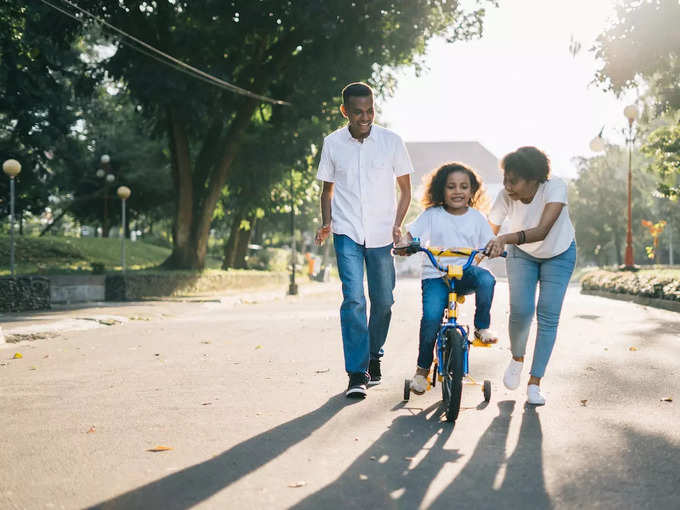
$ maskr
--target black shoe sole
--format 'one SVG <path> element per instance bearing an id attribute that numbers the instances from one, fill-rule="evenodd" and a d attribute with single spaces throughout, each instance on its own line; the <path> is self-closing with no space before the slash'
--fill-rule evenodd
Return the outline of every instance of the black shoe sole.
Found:
<path id="1" fill-rule="evenodd" d="M 366 398 L 366 391 L 362 389 L 358 389 L 354 388 L 354 389 L 347 390 L 346 395 L 347 398 L 356 399 L 362 399 Z"/>

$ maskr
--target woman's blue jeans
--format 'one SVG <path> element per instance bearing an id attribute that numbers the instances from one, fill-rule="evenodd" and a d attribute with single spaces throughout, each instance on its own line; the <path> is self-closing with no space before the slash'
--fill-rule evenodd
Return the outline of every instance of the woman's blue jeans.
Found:
<path id="1" fill-rule="evenodd" d="M 340 310 L 341 328 L 346 371 L 350 373 L 367 372 L 370 359 L 379 359 L 383 354 L 383 348 L 389 328 L 395 283 L 395 270 L 393 257 L 391 252 L 392 244 L 378 248 L 367 248 L 354 242 L 349 236 L 334 234 L 334 243 L 339 274 L 342 284 L 343 300 Z M 370 304 L 370 315 L 367 321 L 366 304 L 364 289 L 364 266 L 365 264 Z"/>
<path id="2" fill-rule="evenodd" d="M 437 334 L 441 326 L 443 313 L 448 304 L 449 287 L 442 278 L 429 278 L 422 281 L 422 299 L 423 313 L 420 325 L 419 352 L 417 364 L 420 368 L 429 369 L 433 360 L 433 352 Z M 463 295 L 475 293 L 476 299 L 476 309 L 474 319 L 474 325 L 476 329 L 487 329 L 490 324 L 490 311 L 494 293 L 495 277 L 487 270 L 477 266 L 470 266 L 464 273 L 462 278 L 455 284 L 458 294 Z"/>
<path id="3" fill-rule="evenodd" d="M 535 312 L 537 317 L 537 334 L 530 374 L 536 377 L 543 377 L 554 346 L 563 300 L 576 262 L 576 245 L 573 241 L 568 249 L 555 257 L 543 259 L 533 257 L 515 246 L 509 245 L 506 263 L 510 295 L 509 333 L 513 357 L 524 357 L 531 323 Z M 539 290 L 538 301 L 536 305 L 536 293 L 537 285 Z"/>

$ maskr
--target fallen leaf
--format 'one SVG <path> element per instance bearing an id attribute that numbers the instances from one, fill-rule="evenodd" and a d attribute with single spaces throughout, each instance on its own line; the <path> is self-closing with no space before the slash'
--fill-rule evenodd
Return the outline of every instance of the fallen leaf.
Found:
<path id="1" fill-rule="evenodd" d="M 411 461 L 415 458 L 413 457 L 404 457 L 404 460 Z"/>
<path id="2" fill-rule="evenodd" d="M 328 368 L 326 369 L 316 370 L 316 373 L 319 374 L 323 373 L 327 373 L 331 370 Z"/>
<path id="3" fill-rule="evenodd" d="M 90 427 L 87 432 L 88 434 L 96 432 L 96 429 L 94 425 Z"/>
<path id="4" fill-rule="evenodd" d="M 364 474 L 359 474 L 359 479 L 363 481 L 367 480 L 368 478 L 368 476 Z"/>
<path id="5" fill-rule="evenodd" d="M 146 451 L 151 452 L 159 452 L 171 450 L 173 449 L 171 447 L 159 445 L 152 448 L 146 450 Z"/>
<path id="6" fill-rule="evenodd" d="M 211 341 L 207 340 L 203 340 L 202 342 L 201 340 L 201 344 L 211 344 Z"/>
<path id="7" fill-rule="evenodd" d="M 581 405 L 585 407 L 587 404 L 588 400 L 586 399 L 580 401 Z"/>
<path id="8" fill-rule="evenodd" d="M 666 397 L 660 400 L 666 402 L 671 402 L 673 401 L 672 397 Z"/>
<path id="9" fill-rule="evenodd" d="M 375 456 L 371 456 L 370 459 L 370 460 L 375 461 L 376 459 L 376 457 Z"/>
<path id="10" fill-rule="evenodd" d="M 32 371 L 37 370 L 37 367 L 36 366 L 32 366 L 28 369 Z"/>
<path id="11" fill-rule="evenodd" d="M 13 357 L 13 359 L 19 359 L 23 358 L 23 355 L 21 353 L 17 352 L 16 352 Z"/>
<path id="12" fill-rule="evenodd" d="M 360 438 L 356 437 L 355 436 L 354 441 L 359 441 L 359 439 Z"/>
<path id="13" fill-rule="evenodd" d="M 255 350 L 261 349 L 262 347 L 261 345 L 257 345 L 255 348 Z"/>
<path id="14" fill-rule="evenodd" d="M 289 482 L 288 487 L 293 488 L 299 488 L 304 486 L 308 483 L 305 481 L 296 481 L 291 483 L 290 484 Z"/>
<path id="15" fill-rule="evenodd" d="M 212 405 L 212 402 L 205 402 L 201 404 L 201 405 L 205 406 Z"/>
<path id="16" fill-rule="evenodd" d="M 45 359 L 49 357 L 49 355 L 47 354 L 43 356 L 43 359 Z"/>
<path id="17" fill-rule="evenodd" d="M 638 351 L 638 348 L 634 346 L 630 346 L 632 347 L 629 347 L 629 351 Z"/>

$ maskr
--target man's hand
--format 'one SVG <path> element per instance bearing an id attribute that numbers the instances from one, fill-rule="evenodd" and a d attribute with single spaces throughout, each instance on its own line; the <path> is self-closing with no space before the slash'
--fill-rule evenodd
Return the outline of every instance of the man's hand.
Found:
<path id="1" fill-rule="evenodd" d="M 490 258 L 494 258 L 500 256 L 503 252 L 505 247 L 505 243 L 504 236 L 500 236 L 493 239 L 486 245 L 485 250 L 486 255 Z"/>
<path id="2" fill-rule="evenodd" d="M 328 238 L 331 232 L 331 225 L 329 224 L 330 225 L 323 226 L 318 229 L 315 239 L 315 244 L 318 246 L 322 245 L 324 241 Z"/>
<path id="3" fill-rule="evenodd" d="M 401 226 L 395 225 L 394 224 L 392 233 L 393 239 L 393 246 L 397 246 L 400 242 L 402 238 Z"/>

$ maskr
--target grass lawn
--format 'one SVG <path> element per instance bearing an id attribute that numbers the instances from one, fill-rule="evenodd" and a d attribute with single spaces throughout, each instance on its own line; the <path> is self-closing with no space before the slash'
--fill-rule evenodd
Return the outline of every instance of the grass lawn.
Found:
<path id="1" fill-rule="evenodd" d="M 50 274 L 91 272 L 93 263 L 103 264 L 106 271 L 121 270 L 121 240 L 117 238 L 83 238 L 50 236 L 44 237 L 33 237 L 15 236 L 15 261 L 17 274 Z M 151 268 L 157 266 L 165 260 L 170 253 L 170 249 L 138 241 L 132 242 L 128 240 L 126 244 L 126 264 L 129 269 L 136 270 Z M 0 275 L 9 275 L 10 242 L 8 236 L 0 236 Z"/>

